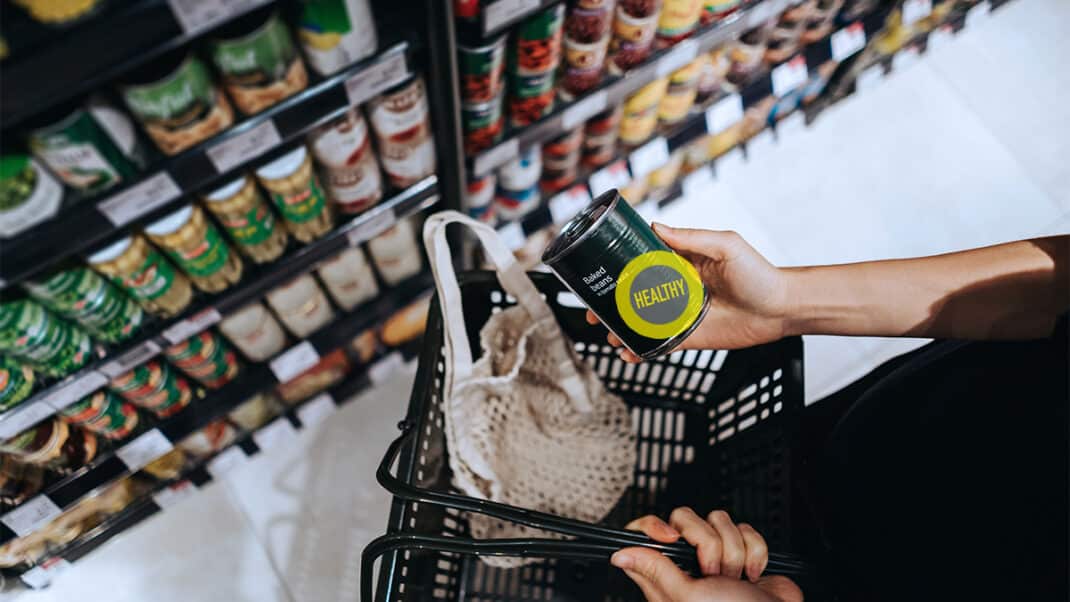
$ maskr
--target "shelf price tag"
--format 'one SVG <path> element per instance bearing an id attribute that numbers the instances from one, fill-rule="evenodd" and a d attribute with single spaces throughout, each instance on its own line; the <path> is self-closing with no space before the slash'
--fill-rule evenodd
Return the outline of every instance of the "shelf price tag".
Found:
<path id="1" fill-rule="evenodd" d="M 555 224 L 561 224 L 570 219 L 579 212 L 588 206 L 591 202 L 591 196 L 586 186 L 582 184 L 577 184 L 559 193 L 550 199 L 548 204 L 552 219 Z"/>
<path id="2" fill-rule="evenodd" d="M 602 90 L 574 104 L 564 111 L 562 118 L 562 125 L 564 129 L 569 130 L 582 123 L 605 109 L 607 105 L 607 90 Z"/>
<path id="3" fill-rule="evenodd" d="M 97 208 L 114 226 L 122 226 L 162 206 L 180 196 L 182 192 L 169 174 L 165 171 L 161 171 L 114 195 L 97 204 Z"/>
<path id="4" fill-rule="evenodd" d="M 693 39 L 689 39 L 678 43 L 665 55 L 659 60 L 656 66 L 656 77 L 661 78 L 666 76 L 694 61 L 697 56 L 699 47 L 697 41 Z"/>
<path id="5" fill-rule="evenodd" d="M 773 69 L 771 75 L 773 92 L 777 97 L 782 97 L 793 91 L 807 82 L 808 74 L 805 57 L 801 54 Z"/>
<path id="6" fill-rule="evenodd" d="M 179 502 L 190 497 L 197 491 L 197 487 L 189 480 L 184 480 L 169 485 L 158 491 L 152 494 L 154 502 L 162 509 L 174 506 Z"/>
<path id="7" fill-rule="evenodd" d="M 626 161 L 622 160 L 618 160 L 589 175 L 588 184 L 592 195 L 596 197 L 611 189 L 615 188 L 619 189 L 629 184 L 631 180 Z"/>
<path id="8" fill-rule="evenodd" d="M 709 166 L 704 165 L 683 178 L 681 185 L 685 197 L 702 196 L 714 185 L 714 174 L 712 170 Z"/>
<path id="9" fill-rule="evenodd" d="M 78 377 L 73 381 L 56 388 L 45 395 L 43 401 L 56 410 L 61 410 L 87 396 L 107 384 L 109 378 L 98 371 L 92 371 Z"/>
<path id="10" fill-rule="evenodd" d="M 481 178 L 495 168 L 518 156 L 519 152 L 519 143 L 517 138 L 512 138 L 482 153 L 475 158 L 473 167 L 474 175 Z"/>
<path id="11" fill-rule="evenodd" d="M 263 451 L 284 446 L 288 442 L 297 437 L 297 431 L 289 420 L 284 415 L 263 426 L 253 434 L 253 438 L 258 447 Z"/>
<path id="12" fill-rule="evenodd" d="M 864 28 L 861 22 L 855 22 L 834 33 L 830 36 L 831 54 L 834 61 L 841 62 L 863 49 L 866 43 L 866 37 Z"/>
<path id="13" fill-rule="evenodd" d="M 666 164 L 670 158 L 667 140 L 659 136 L 632 152 L 629 158 L 633 178 L 641 178 Z"/>
<path id="14" fill-rule="evenodd" d="M 855 87 L 857 92 L 869 89 L 877 85 L 884 78 L 884 70 L 882 64 L 875 64 L 863 70 L 857 77 Z"/>
<path id="15" fill-rule="evenodd" d="M 207 149 L 206 154 L 219 173 L 223 173 L 231 169 L 265 153 L 281 143 L 281 138 L 272 119 L 268 119 L 247 130 L 218 143 Z"/>
<path id="16" fill-rule="evenodd" d="M 345 83 L 345 88 L 350 106 L 357 106 L 378 95 L 390 88 L 402 82 L 409 74 L 404 51 L 385 56 L 380 60 L 348 78 Z"/>
<path id="17" fill-rule="evenodd" d="M 484 9 L 484 34 L 494 31 L 506 24 L 518 19 L 539 8 L 540 0 L 498 0 L 486 5 Z"/>
<path id="18" fill-rule="evenodd" d="M 266 3 L 265 0 L 168 0 L 171 10 L 183 31 L 189 36 L 213 27 L 225 21 L 231 17 L 257 6 Z"/>
<path id="19" fill-rule="evenodd" d="M 62 510 L 49 498 L 42 493 L 30 499 L 0 517 L 0 521 L 21 537 L 35 532 L 61 514 Z"/>
<path id="20" fill-rule="evenodd" d="M 221 314 L 214 308 L 208 308 L 170 327 L 163 331 L 163 337 L 173 344 L 177 344 L 205 330 L 221 320 Z"/>
<path id="21" fill-rule="evenodd" d="M 248 461 L 248 457 L 240 446 L 234 445 L 220 452 L 208 462 L 207 466 L 208 470 L 214 478 L 220 478 L 231 472 Z"/>
<path id="22" fill-rule="evenodd" d="M 909 27 L 918 21 L 927 17 L 932 13 L 932 0 L 904 0 L 901 10 L 901 18 L 902 26 Z"/>
<path id="23" fill-rule="evenodd" d="M 739 122 L 744 117 L 744 110 L 741 95 L 734 93 L 719 100 L 706 110 L 705 114 L 707 133 L 712 134 L 718 134 Z"/>
<path id="24" fill-rule="evenodd" d="M 299 407 L 296 412 L 299 419 L 305 428 L 310 428 L 322 422 L 337 410 L 336 404 L 332 396 L 328 393 L 321 393 Z"/>
<path id="25" fill-rule="evenodd" d="M 31 589 L 41 589 L 49 586 L 56 577 L 67 570 L 72 564 L 65 559 L 59 556 L 50 558 L 31 568 L 20 575 L 20 579 Z"/>
<path id="26" fill-rule="evenodd" d="M 288 382 L 318 363 L 320 358 L 316 350 L 310 342 L 306 340 L 294 346 L 271 360 L 269 366 L 280 383 Z"/>
<path id="27" fill-rule="evenodd" d="M 140 435 L 130 442 L 119 448 L 116 453 L 119 458 L 128 468 L 131 472 L 135 472 L 173 449 L 173 445 L 160 430 L 155 428 Z"/>
<path id="28" fill-rule="evenodd" d="M 374 386 L 379 386 L 384 382 L 399 368 L 404 364 L 403 359 L 400 353 L 396 351 L 387 355 L 368 368 L 368 373 L 369 379 Z"/>
<path id="29" fill-rule="evenodd" d="M 104 374 L 110 379 L 120 376 L 151 358 L 159 354 L 161 347 L 154 341 L 149 340 L 142 343 L 136 347 L 122 354 L 110 362 L 100 367 L 100 372 Z"/>
<path id="30" fill-rule="evenodd" d="M 524 246 L 526 240 L 521 223 L 514 221 L 506 224 L 497 230 L 499 236 L 505 244 L 511 251 L 515 251 Z"/>
<path id="31" fill-rule="evenodd" d="M 386 207 L 370 215 L 366 214 L 355 219 L 352 227 L 345 232 L 349 246 L 354 246 L 372 239 L 393 226 L 397 220 L 392 208 Z"/>
<path id="32" fill-rule="evenodd" d="M 27 404 L 23 404 L 7 412 L 0 421 L 0 439 L 8 439 L 29 427 L 54 414 L 55 410 L 49 404 L 42 400 Z"/>

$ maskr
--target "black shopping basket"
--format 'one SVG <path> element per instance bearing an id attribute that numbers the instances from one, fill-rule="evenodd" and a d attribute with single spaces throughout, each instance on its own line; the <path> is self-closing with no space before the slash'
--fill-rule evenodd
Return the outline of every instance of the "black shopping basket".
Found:
<path id="1" fill-rule="evenodd" d="M 660 550 L 688 569 L 695 566 L 695 550 L 684 543 L 659 544 L 621 527 L 634 518 L 651 513 L 666 516 L 676 506 L 689 505 L 702 515 L 716 508 L 728 510 L 735 521 L 752 523 L 776 552 L 792 551 L 791 441 L 803 404 L 801 339 L 796 337 L 739 351 L 682 351 L 638 365 L 625 364 L 605 341 L 605 329 L 587 324 L 579 300 L 550 274 L 530 274 L 580 355 L 593 366 L 608 388 L 622 397 L 630 407 L 639 440 L 634 483 L 600 526 L 465 496 L 452 487 L 442 412 L 443 328 L 437 297 L 433 302 L 408 413 L 400 427 L 404 433 L 389 446 L 376 477 L 394 496 L 387 533 L 365 548 L 362 572 L 363 601 L 605 601 L 642 600 L 639 590 L 607 561 L 614 551 L 626 546 L 645 545 Z M 492 272 L 470 272 L 458 278 L 472 351 L 478 353 L 479 329 L 495 311 L 513 304 Z M 467 512 L 479 512 L 504 520 L 562 533 L 570 539 L 473 540 L 467 532 Z M 769 572 L 800 575 L 809 568 L 789 554 L 770 554 Z M 494 568 L 478 560 L 480 554 L 538 559 L 520 568 Z M 373 563 L 382 556 L 377 589 L 372 599 Z M 397 477 L 390 471 L 397 459 Z"/>

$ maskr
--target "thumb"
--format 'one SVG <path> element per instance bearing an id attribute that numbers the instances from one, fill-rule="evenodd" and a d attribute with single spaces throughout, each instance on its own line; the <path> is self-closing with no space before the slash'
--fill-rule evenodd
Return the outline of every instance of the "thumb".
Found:
<path id="1" fill-rule="evenodd" d="M 741 240 L 738 234 L 732 231 L 719 231 L 685 228 L 676 228 L 655 222 L 652 226 L 656 234 L 675 250 L 697 254 L 717 259 L 723 257 L 728 254 L 728 250 Z"/>
<path id="2" fill-rule="evenodd" d="M 668 557 L 652 549 L 640 547 L 634 547 L 621 550 L 614 554 L 610 561 L 613 565 L 624 570 L 645 592 L 651 586 L 660 592 L 672 595 L 683 591 L 689 586 L 691 579 L 680 570 Z"/>

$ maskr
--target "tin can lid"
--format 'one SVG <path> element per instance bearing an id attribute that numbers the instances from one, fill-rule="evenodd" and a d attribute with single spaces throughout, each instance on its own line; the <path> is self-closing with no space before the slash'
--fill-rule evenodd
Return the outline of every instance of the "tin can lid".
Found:
<path id="1" fill-rule="evenodd" d="M 164 236 L 175 232 L 188 222 L 192 214 L 193 209 L 193 205 L 187 205 L 149 224 L 145 228 L 145 232 L 151 235 L 158 236 Z"/>
<path id="2" fill-rule="evenodd" d="M 204 197 L 208 202 L 221 202 L 230 199 L 240 191 L 246 182 L 246 176 L 243 175 L 238 178 L 215 189 L 207 193 Z"/>
<path id="3" fill-rule="evenodd" d="M 259 177 L 270 180 L 282 179 L 291 175 L 299 169 L 306 158 L 307 152 L 303 145 L 258 168 L 255 172 Z"/>
<path id="4" fill-rule="evenodd" d="M 550 242 L 544 251 L 542 257 L 543 264 L 551 265 L 570 253 L 577 245 L 591 235 L 607 217 L 621 198 L 617 189 L 610 189 L 597 197 L 588 207 L 578 213 L 563 226 L 558 236 Z"/>
<path id="5" fill-rule="evenodd" d="M 133 238 L 128 236 L 120 239 L 87 257 L 87 261 L 92 264 L 104 263 L 113 260 L 123 254 L 130 246 Z"/>

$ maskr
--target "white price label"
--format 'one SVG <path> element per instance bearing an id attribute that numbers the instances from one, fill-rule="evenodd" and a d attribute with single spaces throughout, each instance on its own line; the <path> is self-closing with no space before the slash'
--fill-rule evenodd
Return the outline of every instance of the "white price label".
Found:
<path id="1" fill-rule="evenodd" d="M 0 521 L 21 537 L 36 531 L 51 521 L 62 513 L 61 509 L 49 498 L 42 494 L 32 498 L 0 517 Z"/>
<path id="2" fill-rule="evenodd" d="M 122 226 L 148 213 L 180 196 L 182 192 L 168 173 L 163 171 L 147 178 L 99 203 L 96 208 L 115 226 Z"/>
<path id="3" fill-rule="evenodd" d="M 707 192 L 714 184 L 714 176 L 713 172 L 709 166 L 703 166 L 684 177 L 681 183 L 681 187 L 685 197 L 702 197 L 707 196 Z"/>
<path id="4" fill-rule="evenodd" d="M 296 412 L 299 419 L 305 428 L 309 428 L 319 424 L 336 411 L 337 407 L 334 400 L 329 393 L 321 393 L 299 407 Z"/>
<path id="5" fill-rule="evenodd" d="M 635 207 L 636 212 L 648 223 L 655 221 L 660 214 L 660 207 L 657 201 L 652 200 L 641 203 Z"/>
<path id="6" fill-rule="evenodd" d="M 20 575 L 21 580 L 32 589 L 41 589 L 49 586 L 56 577 L 67 570 L 72 564 L 65 559 L 60 557 L 54 557 L 48 559 L 26 571 Z"/>
<path id="7" fill-rule="evenodd" d="M 903 48 L 892 57 L 892 66 L 893 72 L 903 71 L 916 63 L 920 56 L 920 47 L 911 45 Z"/>
<path id="8" fill-rule="evenodd" d="M 540 0 L 498 0 L 486 5 L 484 9 L 484 34 L 494 31 L 503 26 L 516 20 L 539 8 Z"/>
<path id="9" fill-rule="evenodd" d="M 953 28 L 949 25 L 945 24 L 933 30 L 929 35 L 927 39 L 927 51 L 935 50 L 944 46 L 951 40 L 954 34 Z"/>
<path id="10" fill-rule="evenodd" d="M 345 87 L 350 106 L 357 106 L 378 95 L 390 88 L 399 84 L 407 78 L 409 74 L 404 51 L 390 54 L 347 79 L 345 83 Z"/>
<path id="11" fill-rule="evenodd" d="M 552 219 L 555 224 L 561 224 L 570 219 L 579 212 L 588 206 L 591 202 L 591 197 L 586 185 L 579 184 L 559 193 L 550 199 L 548 204 Z"/>
<path id="12" fill-rule="evenodd" d="M 137 471 L 173 449 L 173 445 L 159 429 L 152 429 L 119 448 L 116 453 L 131 472 Z"/>
<path id="13" fill-rule="evenodd" d="M 499 236 L 503 242 L 511 251 L 515 251 L 524 246 L 526 239 L 522 227 L 519 222 L 514 221 L 506 224 L 497 230 Z"/>
<path id="14" fill-rule="evenodd" d="M 596 197 L 611 189 L 619 189 L 625 187 L 631 180 L 631 175 L 628 170 L 627 163 L 623 160 L 618 160 L 595 172 L 590 175 L 588 182 L 591 193 Z"/>
<path id="15" fill-rule="evenodd" d="M 230 18 L 259 5 L 265 4 L 267 0 L 168 0 L 170 7 L 180 26 L 187 35 L 193 35 L 222 23 Z"/>
<path id="16" fill-rule="evenodd" d="M 832 58 L 839 63 L 865 48 L 866 41 L 866 37 L 864 28 L 861 22 L 855 22 L 832 34 L 830 40 Z"/>
<path id="17" fill-rule="evenodd" d="M 672 73 L 694 61 L 697 56 L 699 48 L 697 41 L 693 39 L 689 39 L 678 43 L 665 55 L 659 60 L 656 66 L 656 77 L 661 78 L 667 76 Z"/>
<path id="18" fill-rule="evenodd" d="M 209 461 L 207 465 L 208 470 L 214 478 L 220 478 L 233 471 L 238 467 L 247 463 L 248 458 L 244 451 L 238 446 L 232 446 L 222 451 Z"/>
<path id="19" fill-rule="evenodd" d="M 283 447 L 286 443 L 296 438 L 297 432 L 292 423 L 284 416 L 276 419 L 261 428 L 253 434 L 253 438 L 258 447 L 263 451 L 275 448 Z"/>
<path id="20" fill-rule="evenodd" d="M 373 385 L 378 386 L 387 380 L 399 368 L 404 364 L 403 359 L 400 353 L 395 351 L 389 354 L 369 367 L 368 373 L 369 379 Z"/>
<path id="21" fill-rule="evenodd" d="M 56 410 L 61 410 L 89 395 L 108 383 L 108 377 L 98 371 L 92 371 L 78 377 L 74 381 L 62 385 L 49 392 L 43 397 L 43 401 Z"/>
<path id="22" fill-rule="evenodd" d="M 152 494 L 153 500 L 161 509 L 171 507 L 175 505 L 179 502 L 190 497 L 197 491 L 197 487 L 189 480 L 184 480 L 169 485 L 158 491 Z"/>
<path id="23" fill-rule="evenodd" d="M 877 85 L 884 78 L 884 70 L 882 64 L 875 64 L 863 70 L 857 77 L 855 87 L 857 92 L 869 89 Z"/>
<path id="24" fill-rule="evenodd" d="M 582 123 L 605 109 L 607 105 L 607 93 L 604 89 L 574 104 L 564 111 L 562 118 L 562 125 L 565 130 L 569 130 Z"/>
<path id="25" fill-rule="evenodd" d="M 793 91 L 807 82 L 808 74 L 805 58 L 803 55 L 798 55 L 789 61 L 773 69 L 771 75 L 773 92 L 777 97 L 782 97 Z"/>
<path id="26" fill-rule="evenodd" d="M 474 161 L 473 169 L 475 177 L 481 177 L 489 173 L 495 168 L 502 165 L 518 156 L 519 152 L 519 143 L 517 138 L 511 138 L 477 156 Z"/>
<path id="27" fill-rule="evenodd" d="M 973 28 L 988 17 L 990 13 L 990 4 L 987 0 L 983 0 L 971 8 L 966 13 L 965 24 L 966 28 Z"/>
<path id="28" fill-rule="evenodd" d="M 237 134 L 208 148 L 207 156 L 220 174 L 253 159 L 278 146 L 282 141 L 273 121 L 269 119 L 245 131 Z"/>
<path id="29" fill-rule="evenodd" d="M 272 359 L 269 364 L 270 368 L 280 383 L 285 383 L 295 378 L 308 369 L 316 365 L 320 359 L 318 353 L 309 341 L 303 341 Z"/>
<path id="30" fill-rule="evenodd" d="M 932 0 L 904 0 L 901 10 L 901 22 L 904 27 L 909 27 L 918 21 L 927 17 L 932 13 Z"/>
<path id="31" fill-rule="evenodd" d="M 718 134 L 739 122 L 744 117 L 744 110 L 741 95 L 734 93 L 719 100 L 706 110 L 705 114 L 707 133 L 712 134 Z"/>
<path id="32" fill-rule="evenodd" d="M 352 226 L 345 233 L 350 246 L 354 246 L 372 239 L 393 226 L 397 220 L 392 208 L 386 207 L 379 210 L 366 213 L 353 220 Z"/>
<path id="33" fill-rule="evenodd" d="M 55 409 L 43 401 L 38 401 L 27 404 L 23 404 L 5 413 L 0 421 L 0 439 L 8 439 L 29 427 L 54 414 Z"/>
<path id="34" fill-rule="evenodd" d="M 775 142 L 773 131 L 769 128 L 765 128 L 746 142 L 746 148 L 748 159 L 752 159 L 755 157 L 760 157 L 765 153 L 770 152 Z"/>
<path id="35" fill-rule="evenodd" d="M 104 373 L 108 378 L 113 379 L 127 372 L 151 358 L 159 354 L 160 350 L 160 346 L 155 342 L 150 340 L 142 343 L 136 347 L 122 354 L 115 359 L 100 367 L 100 372 Z"/>
<path id="36" fill-rule="evenodd" d="M 648 142 L 631 153 L 629 161 L 633 178 L 641 178 L 668 163 L 670 157 L 666 138 L 659 137 Z"/>
<path id="37" fill-rule="evenodd" d="M 221 320 L 221 314 L 214 308 L 208 308 L 170 327 L 163 331 L 163 337 L 173 344 L 181 343 L 190 337 L 200 333 Z"/>
<path id="38" fill-rule="evenodd" d="M 791 136 L 795 135 L 805 129 L 805 116 L 803 112 L 797 109 L 787 116 L 777 122 L 775 132 L 778 137 Z"/>

